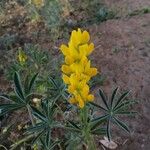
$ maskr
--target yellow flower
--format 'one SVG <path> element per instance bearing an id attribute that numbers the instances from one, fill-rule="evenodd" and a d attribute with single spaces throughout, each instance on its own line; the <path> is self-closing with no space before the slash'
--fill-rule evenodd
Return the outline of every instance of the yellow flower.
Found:
<path id="1" fill-rule="evenodd" d="M 27 59 L 27 55 L 25 54 L 21 48 L 19 48 L 18 61 L 19 59 L 20 64 L 24 64 Z"/>
<path id="2" fill-rule="evenodd" d="M 88 32 L 87 31 L 83 31 L 82 33 L 81 29 L 76 30 L 78 31 L 74 30 L 72 31 L 69 43 L 68 42 L 68 46 L 63 44 L 61 45 L 60 49 L 63 54 L 65 57 L 65 64 L 62 65 L 61 69 L 63 73 L 62 78 L 64 82 L 64 83 L 68 85 L 68 92 L 70 93 L 71 97 L 68 101 L 72 104 L 76 104 L 81 108 L 83 108 L 88 101 L 92 101 L 94 100 L 94 96 L 91 94 L 90 93 L 90 89 L 88 83 L 91 78 L 97 74 L 97 69 L 91 67 L 91 63 L 89 59 L 88 61 L 88 56 L 90 55 L 94 48 L 94 44 L 92 43 L 89 44 L 90 37 Z"/>

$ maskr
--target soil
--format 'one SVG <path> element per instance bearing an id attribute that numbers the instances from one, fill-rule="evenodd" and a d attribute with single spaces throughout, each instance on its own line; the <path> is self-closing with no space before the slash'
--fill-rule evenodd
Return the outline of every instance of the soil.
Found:
<path id="1" fill-rule="evenodd" d="M 117 86 L 119 86 L 121 90 L 131 90 L 131 96 L 137 99 L 138 103 L 134 108 L 138 113 L 134 118 L 125 118 L 125 121 L 127 121 L 132 131 L 130 135 L 120 132 L 116 130 L 114 133 L 114 141 L 119 144 L 118 150 L 150 150 L 150 101 L 149 103 L 150 92 L 149 87 L 150 89 L 150 14 L 144 14 L 133 16 L 127 17 L 129 13 L 135 10 L 150 7 L 150 0 L 104 0 L 106 5 L 112 9 L 118 12 L 119 19 L 114 19 L 108 20 L 102 23 L 90 25 L 85 27 L 86 29 L 90 31 L 91 39 L 95 45 L 95 50 L 92 55 L 92 60 L 95 65 L 102 74 L 107 77 L 106 81 L 102 87 L 109 95 L 111 90 Z M 16 44 L 20 45 L 27 42 L 40 43 L 42 46 L 50 49 L 51 45 L 47 39 L 49 38 L 44 30 L 43 25 L 41 23 L 34 26 L 28 22 L 28 19 L 19 26 L 12 22 L 17 23 L 14 18 L 19 14 L 24 17 L 26 13 L 25 13 L 23 7 L 19 7 L 14 14 L 13 12 L 11 19 L 7 20 L 5 25 L 2 29 L 0 35 L 2 35 L 6 32 L 10 32 L 13 33 L 18 32 L 17 37 L 21 41 Z M 9 91 L 9 84 L 3 76 L 3 72 L 0 76 L 0 91 Z M 45 34 L 44 38 L 39 37 L 36 39 L 32 36 L 30 31 L 36 31 L 38 27 L 40 32 L 44 35 Z M 59 39 L 54 47 L 59 47 L 61 41 L 66 41 L 66 39 Z M 15 113 L 10 116 L 9 120 L 14 121 L 10 119 L 12 119 Z M 26 116 L 23 117 L 27 120 Z M 19 13 L 22 11 L 22 14 Z M 98 99 L 95 100 L 98 102 Z M 17 11 L 19 9 L 21 11 Z"/>
<path id="2" fill-rule="evenodd" d="M 149 31 L 150 23 L 150 13 L 142 16 L 136 16 L 131 18 L 118 20 L 110 20 L 103 23 L 94 27 L 90 27 L 90 33 L 92 33 L 92 41 L 93 39 L 96 47 L 93 56 L 93 60 L 98 68 L 103 74 L 107 76 L 107 81 L 103 87 L 107 93 L 111 93 L 111 88 L 118 86 L 124 90 L 131 90 L 132 96 L 136 98 L 139 103 L 134 109 L 139 113 L 132 121 L 128 120 L 132 133 L 131 135 L 125 138 L 121 135 L 122 139 L 127 140 L 127 143 L 118 149 L 125 150 L 138 150 L 142 149 L 145 150 L 149 150 L 150 146 L 150 141 L 149 143 L 150 135 L 150 128 L 149 130 L 150 122 L 150 110 L 149 112 L 150 105 L 149 101 L 150 93 L 149 89 L 150 85 L 150 74 L 149 76 L 150 70 L 150 29 Z"/>
<path id="3" fill-rule="evenodd" d="M 150 4 L 150 1 L 148 0 L 110 0 L 112 1 L 108 0 L 104 0 L 105 4 L 110 8 L 116 11 L 117 12 L 117 16 L 121 16 L 124 17 L 133 12 L 134 11 L 138 10 L 142 10 L 144 8 L 149 8 Z"/>

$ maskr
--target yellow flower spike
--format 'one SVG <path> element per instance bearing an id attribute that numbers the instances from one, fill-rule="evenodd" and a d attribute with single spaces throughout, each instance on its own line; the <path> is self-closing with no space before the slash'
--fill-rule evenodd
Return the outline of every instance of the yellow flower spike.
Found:
<path id="1" fill-rule="evenodd" d="M 27 56 L 21 48 L 19 48 L 19 50 L 18 59 L 21 64 L 25 63 L 26 59 L 27 61 Z"/>
<path id="2" fill-rule="evenodd" d="M 87 31 L 83 31 L 82 33 L 81 29 L 76 30 L 73 30 L 71 34 L 70 41 L 68 42 L 68 46 L 67 46 L 63 44 L 61 45 L 60 49 L 65 57 L 65 64 L 61 66 L 63 67 L 61 69 L 63 73 L 62 78 L 64 82 L 64 83 L 68 85 L 68 93 L 69 91 L 71 97 L 68 101 L 72 104 L 76 104 L 81 108 L 83 108 L 84 107 L 86 102 L 95 100 L 94 99 L 94 95 L 88 93 L 90 92 L 89 89 L 90 89 L 88 83 L 91 78 L 92 77 L 97 74 L 97 69 L 91 67 L 91 63 L 89 59 L 88 61 L 88 57 L 92 52 L 94 48 L 94 44 L 92 43 L 89 44 L 90 36 L 88 32 Z"/>

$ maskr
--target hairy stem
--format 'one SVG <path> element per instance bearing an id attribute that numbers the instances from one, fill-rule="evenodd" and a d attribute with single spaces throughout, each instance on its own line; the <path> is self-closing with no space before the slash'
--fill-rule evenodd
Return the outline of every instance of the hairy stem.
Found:
<path id="1" fill-rule="evenodd" d="M 96 150 L 96 146 L 93 138 L 90 132 L 90 128 L 88 120 L 88 107 L 85 105 L 83 109 L 81 111 L 81 115 L 80 113 L 81 119 L 81 120 L 83 128 L 83 132 L 81 133 L 83 133 L 84 141 L 86 142 L 88 149 L 89 150 Z"/>

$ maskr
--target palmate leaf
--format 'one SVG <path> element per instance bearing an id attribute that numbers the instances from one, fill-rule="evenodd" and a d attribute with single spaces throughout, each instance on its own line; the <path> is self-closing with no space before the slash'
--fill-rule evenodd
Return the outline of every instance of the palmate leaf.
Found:
<path id="1" fill-rule="evenodd" d="M 53 105 L 47 100 L 43 100 L 45 101 L 41 103 L 42 105 L 40 111 L 36 108 L 32 106 L 31 105 L 32 110 L 32 114 L 38 119 L 38 123 L 37 123 L 32 127 L 30 127 L 27 129 L 28 133 L 34 134 L 32 133 L 37 133 L 37 135 L 35 135 L 35 139 L 37 142 L 37 140 L 41 142 L 43 147 L 43 149 L 48 150 L 51 146 L 51 132 L 53 128 L 57 128 L 58 124 L 54 119 L 55 112 L 54 105 Z"/>
<path id="2" fill-rule="evenodd" d="M 120 115 L 133 115 L 137 112 L 131 111 L 130 113 L 129 109 L 129 105 L 130 106 L 135 103 L 137 102 L 133 100 L 126 100 L 129 93 L 130 92 L 124 92 L 118 99 L 117 95 L 118 89 L 117 87 L 112 93 L 110 101 L 108 104 L 109 100 L 105 98 L 107 98 L 107 96 L 105 96 L 102 90 L 99 90 L 99 93 L 102 100 L 105 105 L 106 108 L 102 108 L 104 107 L 97 105 L 99 104 L 91 104 L 94 106 L 97 108 L 98 108 L 103 111 L 105 115 L 98 118 L 100 118 L 106 116 L 105 121 L 103 122 L 107 122 L 107 131 L 106 133 L 109 140 L 111 139 L 111 123 L 113 123 L 125 130 L 129 132 L 129 128 L 128 127 L 124 122 L 120 121 L 119 116 Z M 102 123 L 101 120 L 96 122 L 96 119 L 95 121 L 95 125 L 94 123 L 92 128 L 94 131 L 94 128 L 98 128 L 98 126 Z"/>

